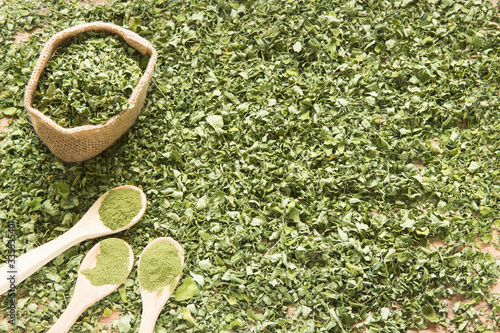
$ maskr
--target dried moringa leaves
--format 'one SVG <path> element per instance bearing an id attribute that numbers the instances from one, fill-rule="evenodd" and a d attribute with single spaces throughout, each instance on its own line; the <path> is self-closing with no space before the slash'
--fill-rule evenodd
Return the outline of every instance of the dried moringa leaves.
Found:
<path id="1" fill-rule="evenodd" d="M 499 276 L 499 259 L 478 250 L 478 239 L 498 247 L 500 180 L 500 120 L 498 86 L 500 82 L 500 44 L 497 13 L 489 1 L 460 0 L 452 1 L 201 1 L 167 0 L 112 2 L 109 6 L 60 1 L 10 1 L 0 8 L 1 42 L 0 81 L 5 88 L 0 94 L 0 108 L 15 117 L 10 133 L 2 135 L 0 146 L 0 228 L 6 229 L 8 219 L 16 219 L 19 253 L 53 239 L 73 225 L 105 190 L 127 183 L 141 185 L 148 197 L 148 209 L 142 221 L 121 234 L 138 255 L 150 240 L 166 235 L 180 241 L 186 253 L 186 264 L 177 294 L 159 316 L 157 331 L 214 332 L 404 332 L 434 323 L 454 326 L 457 333 L 498 331 L 499 297 L 489 292 Z M 135 126 L 116 144 L 101 155 L 83 164 L 66 165 L 54 158 L 33 131 L 22 108 L 22 93 L 43 43 L 56 32 L 84 21 L 107 21 L 132 29 L 153 43 L 158 51 L 157 69 L 144 108 Z M 19 286 L 18 313 L 24 326 L 15 332 L 43 332 L 61 315 L 72 289 L 80 261 L 95 242 L 88 242 L 67 251 Z M 100 330 L 99 317 L 114 310 L 122 312 L 114 328 L 121 332 L 136 332 L 140 323 L 141 302 L 135 270 L 118 291 L 88 309 L 72 329 L 76 332 Z M 16 32 L 47 24 L 23 44 L 12 43 Z M 448 319 L 447 300 L 462 298 Z M 441 239 L 445 245 L 431 251 L 431 239 Z M 476 305 L 486 301 L 489 309 L 483 315 Z M 4 262 L 5 244 L 0 243 L 0 261 Z"/>
<path id="2" fill-rule="evenodd" d="M 128 99 L 132 93 L 147 64 L 147 59 L 115 35 L 88 32 L 77 36 L 64 43 L 59 47 L 46 68 L 39 83 L 33 104 L 43 113 L 50 117 L 63 127 L 72 127 L 105 122 L 115 115 L 129 108 Z"/>

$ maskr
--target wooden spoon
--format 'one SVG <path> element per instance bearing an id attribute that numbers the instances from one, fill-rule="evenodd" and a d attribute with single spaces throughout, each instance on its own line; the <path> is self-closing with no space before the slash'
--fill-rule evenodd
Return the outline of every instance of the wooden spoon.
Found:
<path id="1" fill-rule="evenodd" d="M 94 286 L 81 271 L 87 268 L 92 268 L 96 266 L 97 258 L 96 258 L 100 251 L 100 243 L 96 244 L 88 253 L 81 264 L 72 298 L 66 309 L 57 321 L 47 333 L 64 333 L 68 332 L 74 323 L 85 310 L 93 304 L 108 295 L 119 287 L 125 280 L 131 272 L 134 262 L 134 254 L 129 244 L 124 241 L 129 250 L 129 261 L 127 275 L 120 283 L 114 284 L 108 284 L 100 286 Z"/>
<path id="2" fill-rule="evenodd" d="M 145 195 L 142 190 L 134 186 L 126 185 L 114 188 L 113 190 L 120 189 L 131 189 L 140 192 L 143 207 L 130 223 L 121 228 L 113 230 L 105 226 L 100 219 L 98 211 L 103 200 L 110 191 L 106 192 L 97 200 L 80 220 L 79 222 L 66 232 L 55 239 L 36 248 L 24 254 L 16 259 L 12 267 L 10 263 L 0 267 L 0 296 L 11 288 L 11 284 L 15 279 L 15 286 L 23 281 L 47 263 L 69 248 L 83 241 L 116 233 L 124 230 L 132 226 L 140 220 L 146 209 L 147 200 Z"/>
<path id="3" fill-rule="evenodd" d="M 153 240 L 143 251 L 143 253 L 152 246 L 160 242 L 170 242 L 178 251 L 181 262 L 181 273 L 177 276 L 173 285 L 171 286 L 167 286 L 160 292 L 150 292 L 146 290 L 141 286 L 140 286 L 143 309 L 141 320 L 141 324 L 139 329 L 139 333 L 152 333 L 155 327 L 156 321 L 162 309 L 167 301 L 173 293 L 180 280 L 184 263 L 183 249 L 175 240 L 169 237 L 163 237 Z M 140 269 L 141 262 L 139 259 L 139 271 Z"/>

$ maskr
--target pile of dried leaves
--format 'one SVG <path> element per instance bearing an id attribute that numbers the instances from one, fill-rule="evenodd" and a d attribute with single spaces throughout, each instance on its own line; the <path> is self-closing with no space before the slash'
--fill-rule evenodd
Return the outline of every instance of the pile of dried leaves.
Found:
<path id="1" fill-rule="evenodd" d="M 37 88 L 34 102 L 34 106 L 43 113 L 50 117 L 63 127 L 71 127 L 105 122 L 128 107 L 128 99 L 147 65 L 147 57 L 142 57 L 140 53 L 129 46 L 117 36 L 104 33 L 86 33 L 71 39 L 60 46 L 50 61 Z"/>
<path id="2" fill-rule="evenodd" d="M 162 236 L 174 237 L 185 248 L 186 266 L 179 288 L 158 319 L 157 332 L 401 332 L 435 323 L 460 331 L 491 332 L 499 329 L 500 302 L 489 290 L 499 276 L 499 259 L 478 250 L 478 240 L 499 246 L 494 231 L 500 224 L 499 204 L 500 192 L 500 94 L 500 33 L 496 10 L 488 0 L 383 1 L 181 0 L 126 1 L 100 5 L 61 1 L 15 1 L 3 2 L 0 8 L 0 112 L 15 119 L 0 143 L 0 229 L 5 229 L 9 219 L 18 222 L 17 245 L 19 254 L 55 238 L 70 228 L 100 195 L 112 187 L 125 184 L 141 185 L 150 200 L 144 219 L 133 228 L 117 235 L 130 243 L 137 257 L 150 240 Z M 25 87 L 44 42 L 58 31 L 91 20 L 111 22 L 137 32 L 154 44 L 160 56 L 145 106 L 137 124 L 109 150 L 87 162 L 70 166 L 54 158 L 36 135 L 21 104 Z M 18 313 L 21 325 L 13 332 L 42 332 L 52 325 L 69 301 L 79 265 L 84 255 L 98 240 L 72 247 L 18 287 Z M 88 309 L 73 328 L 73 332 L 89 332 L 99 326 L 99 318 L 120 310 L 120 318 L 113 326 L 120 332 L 135 332 L 139 328 L 141 305 L 136 270 L 118 291 Z M 15 34 L 38 27 L 27 42 L 14 43 Z M 465 301 L 456 303 L 449 320 L 446 300 L 460 294 Z M 428 247 L 432 239 L 440 239 L 446 244 L 433 251 Z M 79 79 L 75 72 L 63 71 L 64 80 Z M 473 306 L 481 301 L 489 305 L 483 314 Z M 0 262 L 6 262 L 4 241 L 0 245 Z M 7 331 L 7 322 L 2 320 L 0 330 Z"/>

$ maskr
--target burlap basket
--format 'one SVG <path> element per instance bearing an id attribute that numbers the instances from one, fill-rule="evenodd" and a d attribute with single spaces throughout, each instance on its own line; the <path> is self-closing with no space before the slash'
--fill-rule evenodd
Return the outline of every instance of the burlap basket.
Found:
<path id="1" fill-rule="evenodd" d="M 25 94 L 24 105 L 28 112 L 35 130 L 54 155 L 67 162 L 79 162 L 87 160 L 99 154 L 110 146 L 134 124 L 144 104 L 149 82 L 152 76 L 157 59 L 156 51 L 150 42 L 133 32 L 113 24 L 98 22 L 94 22 L 76 26 L 59 32 L 47 41 L 35 66 Z M 88 125 L 71 128 L 65 128 L 59 125 L 49 117 L 43 114 L 32 105 L 38 83 L 45 67 L 56 50 L 62 42 L 87 31 L 104 31 L 116 34 L 123 38 L 129 45 L 144 55 L 149 53 L 150 59 L 147 67 L 127 102 L 133 107 L 123 111 L 104 123 L 96 125 Z"/>

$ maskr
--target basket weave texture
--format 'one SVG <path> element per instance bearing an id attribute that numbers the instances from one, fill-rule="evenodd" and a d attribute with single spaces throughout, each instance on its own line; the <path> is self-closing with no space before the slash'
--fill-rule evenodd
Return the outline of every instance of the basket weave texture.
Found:
<path id="1" fill-rule="evenodd" d="M 28 112 L 36 132 L 54 155 L 67 162 L 81 162 L 96 156 L 109 147 L 129 129 L 135 122 L 143 106 L 150 80 L 152 76 L 157 59 L 157 52 L 150 42 L 133 32 L 113 24 L 100 22 L 93 22 L 72 27 L 58 33 L 48 40 L 43 49 L 33 71 L 25 93 L 24 105 Z M 121 112 L 102 124 L 80 126 L 69 128 L 62 127 L 49 117 L 45 115 L 33 106 L 33 101 L 39 81 L 44 69 L 48 64 L 56 49 L 65 41 L 77 35 L 89 31 L 104 31 L 119 35 L 129 45 L 144 55 L 149 54 L 150 58 L 147 67 L 127 102 L 131 107 Z"/>

